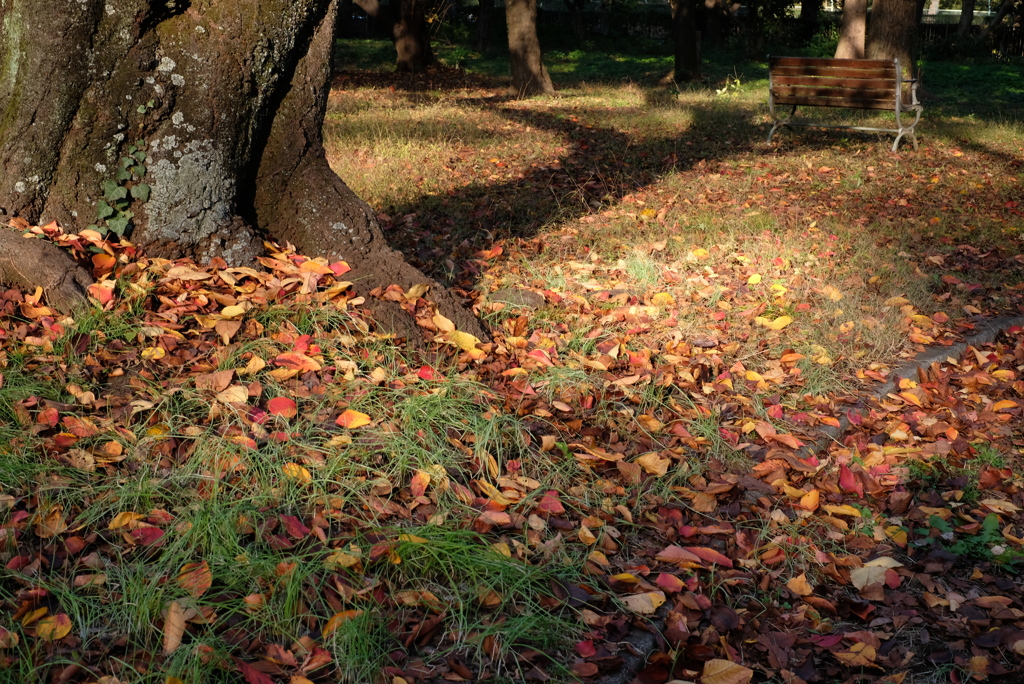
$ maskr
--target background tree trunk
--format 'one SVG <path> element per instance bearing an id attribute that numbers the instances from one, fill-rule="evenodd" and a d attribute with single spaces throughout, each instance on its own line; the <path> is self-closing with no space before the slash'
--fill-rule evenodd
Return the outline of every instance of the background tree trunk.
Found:
<path id="1" fill-rule="evenodd" d="M 905 74 L 912 74 L 914 69 L 918 28 L 918 0 L 873 0 L 872 13 L 866 36 L 865 55 L 868 59 L 886 59 L 899 58 L 900 62 Z"/>
<path id="2" fill-rule="evenodd" d="M 435 60 L 430 43 L 430 35 L 426 17 L 428 9 L 428 0 L 399 0 L 398 9 L 393 27 L 393 38 L 397 53 L 397 72 L 421 73 L 434 64 Z"/>
<path id="3" fill-rule="evenodd" d="M 490 45 L 491 37 L 491 27 L 495 4 L 494 0 L 479 0 L 479 15 L 477 21 L 477 28 L 475 46 L 477 51 L 483 52 L 487 50 Z"/>
<path id="4" fill-rule="evenodd" d="M 867 14 L 867 0 L 844 0 L 840 35 L 835 57 L 846 59 L 862 59 L 865 55 L 866 22 Z"/>
<path id="5" fill-rule="evenodd" d="M 554 94 L 554 88 L 547 71 L 543 64 L 537 31 L 537 0 L 505 0 L 512 83 L 512 89 L 518 97 L 524 97 L 536 94 Z"/>
<path id="6" fill-rule="evenodd" d="M 584 11 L 586 0 L 563 0 L 569 13 L 575 39 L 578 44 L 582 44 L 586 38 L 584 22 Z"/>
<path id="7" fill-rule="evenodd" d="M 373 211 L 328 169 L 320 134 L 326 109 L 336 0 L 208 0 L 201 11 L 181 1 L 151 3 L 147 0 L 79 0 L 58 12 L 45 0 L 0 3 L 0 22 L 5 28 L 0 41 L 0 181 L 0 214 L 39 223 L 55 220 L 71 232 L 120 220 L 129 225 L 130 239 L 149 255 L 168 258 L 191 257 L 202 263 L 218 256 L 230 264 L 249 264 L 261 251 L 264 237 L 290 241 L 307 254 L 347 260 L 353 268 L 350 278 L 364 292 L 378 285 L 428 283 L 445 315 L 480 338 L 481 326 L 449 293 L 408 264 L 386 245 Z M 0 229 L 0 280 L 23 286 L 36 277 L 54 305 L 81 289 L 88 277 L 75 271 L 65 252 L 41 241 L 28 276 L 9 259 L 28 242 L 12 229 Z M 69 275 L 58 281 L 51 275 L 64 269 Z M 112 217 L 104 207 L 119 205 Z"/>
<path id="8" fill-rule="evenodd" d="M 673 25 L 674 60 L 674 81 L 681 82 L 696 80 L 700 78 L 700 59 L 696 25 L 696 9 L 694 0 L 672 0 L 671 5 Z"/>
<path id="9" fill-rule="evenodd" d="M 979 42 L 984 41 L 990 34 L 994 28 L 1000 24 L 1014 6 L 1016 0 L 1003 0 L 999 6 L 995 15 L 985 26 L 978 37 Z"/>
<path id="10" fill-rule="evenodd" d="M 713 48 L 718 46 L 723 40 L 727 29 L 732 19 L 728 0 L 704 0 L 705 15 L 703 24 L 704 28 L 701 37 L 702 48 Z"/>
<path id="11" fill-rule="evenodd" d="M 962 0 L 962 7 L 957 32 L 958 36 L 962 37 L 966 37 L 970 35 L 972 29 L 974 16 L 975 4 L 975 0 Z"/>

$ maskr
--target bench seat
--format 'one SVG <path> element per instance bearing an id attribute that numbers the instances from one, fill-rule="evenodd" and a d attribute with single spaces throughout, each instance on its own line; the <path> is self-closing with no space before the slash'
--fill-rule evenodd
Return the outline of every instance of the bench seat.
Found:
<path id="1" fill-rule="evenodd" d="M 914 128 L 920 120 L 923 108 L 917 99 L 917 79 L 904 79 L 899 60 L 840 59 L 769 56 L 769 109 L 774 124 L 768 136 L 768 143 L 781 126 L 808 126 L 894 133 L 898 134 L 891 149 L 895 152 L 904 135 L 909 137 L 916 151 L 918 147 Z M 892 111 L 895 115 L 895 128 L 832 125 L 823 123 L 793 121 L 797 106 L 829 107 Z M 779 107 L 791 109 L 783 119 L 776 113 Z M 904 121 L 904 116 L 914 115 L 908 126 Z"/>

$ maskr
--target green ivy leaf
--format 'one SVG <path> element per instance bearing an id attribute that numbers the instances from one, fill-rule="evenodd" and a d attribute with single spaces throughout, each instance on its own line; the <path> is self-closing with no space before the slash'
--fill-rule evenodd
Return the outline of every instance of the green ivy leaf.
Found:
<path id="1" fill-rule="evenodd" d="M 105 200 L 99 200 L 97 204 L 97 216 L 100 221 L 113 215 L 115 212 L 114 208 L 110 206 Z"/>
<path id="2" fill-rule="evenodd" d="M 127 228 L 130 221 L 128 217 L 122 215 L 110 219 L 106 222 L 109 229 L 119 237 L 123 236 Z"/>
<path id="3" fill-rule="evenodd" d="M 147 170 L 145 166 L 141 164 L 137 164 L 132 167 L 132 173 L 136 179 L 140 179 L 145 176 Z"/>
<path id="4" fill-rule="evenodd" d="M 141 162 L 145 162 L 147 158 L 146 152 L 139 150 L 141 151 L 137 151 L 132 155 L 136 161 Z"/>
<path id="5" fill-rule="evenodd" d="M 151 188 L 148 184 L 142 183 L 137 183 L 131 187 L 131 196 L 135 199 L 145 202 L 149 200 Z"/>
<path id="6" fill-rule="evenodd" d="M 115 181 L 111 180 L 103 181 L 102 187 L 104 192 L 104 197 L 108 200 L 117 200 L 127 198 L 127 190 Z"/>

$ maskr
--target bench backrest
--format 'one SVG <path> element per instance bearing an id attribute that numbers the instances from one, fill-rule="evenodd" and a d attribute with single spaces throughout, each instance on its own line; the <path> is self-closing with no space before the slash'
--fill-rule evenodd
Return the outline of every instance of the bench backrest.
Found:
<path id="1" fill-rule="evenodd" d="M 897 60 L 840 59 L 788 57 L 769 57 L 769 71 L 771 95 L 776 105 L 798 105 L 893 110 L 900 95 L 902 78 Z"/>

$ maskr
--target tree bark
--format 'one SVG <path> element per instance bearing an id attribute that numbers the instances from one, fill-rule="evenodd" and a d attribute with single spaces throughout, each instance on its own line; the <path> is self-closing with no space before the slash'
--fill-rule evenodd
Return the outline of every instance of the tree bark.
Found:
<path id="1" fill-rule="evenodd" d="M 700 78 L 700 59 L 696 25 L 696 9 L 694 0 L 672 0 L 671 5 L 673 25 L 674 60 L 674 80 L 678 82 L 694 81 Z"/>
<path id="2" fill-rule="evenodd" d="M 835 58 L 850 59 L 863 59 L 865 55 L 865 48 L 867 5 L 867 0 L 844 0 L 841 28 Z"/>
<path id="3" fill-rule="evenodd" d="M 505 4 L 513 91 L 519 97 L 525 97 L 537 94 L 554 94 L 554 87 L 543 62 L 537 31 L 537 0 L 506 0 Z"/>
<path id="4" fill-rule="evenodd" d="M 957 33 L 959 37 L 968 37 L 971 32 L 974 18 L 975 0 L 962 0 L 962 4 L 961 13 L 958 26 Z"/>
<path id="5" fill-rule="evenodd" d="M 491 37 L 491 27 L 494 10 L 495 0 L 479 0 L 479 12 L 477 20 L 477 28 L 475 46 L 477 51 L 483 52 L 487 50 L 490 45 Z"/>
<path id="6" fill-rule="evenodd" d="M 704 0 L 705 15 L 704 20 L 704 29 L 701 36 L 701 46 L 708 49 L 716 47 L 722 42 L 729 24 L 733 20 L 729 0 Z M 738 9 L 738 4 L 737 6 L 731 9 Z"/>
<path id="7" fill-rule="evenodd" d="M 918 30 L 918 0 L 873 0 L 872 13 L 866 36 L 865 55 L 868 59 L 899 59 L 905 74 L 913 74 Z"/>
<path id="8" fill-rule="evenodd" d="M 18 216 L 37 224 L 56 220 L 71 232 L 122 219 L 133 242 L 153 257 L 189 257 L 204 263 L 217 256 L 234 265 L 249 263 L 262 252 L 265 237 L 291 242 L 303 253 L 347 261 L 354 268 L 349 277 L 362 292 L 379 285 L 428 283 L 441 311 L 461 328 L 479 337 L 484 333 L 477 320 L 447 291 L 413 268 L 387 246 L 373 212 L 328 167 L 320 137 L 329 87 L 331 50 L 337 0 L 206 0 L 201 10 L 182 0 L 79 0 L 56 12 L 46 0 L 7 0 L 0 4 L 0 165 L 0 215 Z M 30 243 L 13 230 L 0 228 L 0 280 L 21 286 L 42 285 L 51 304 L 61 307 L 81 294 L 89 276 L 76 271 L 66 254 L 48 242 L 30 252 L 31 272 L 11 260 Z"/>

